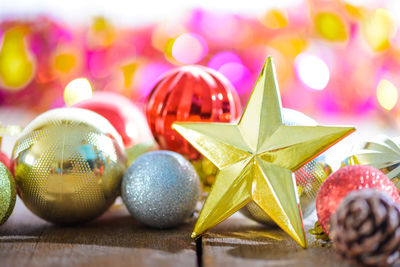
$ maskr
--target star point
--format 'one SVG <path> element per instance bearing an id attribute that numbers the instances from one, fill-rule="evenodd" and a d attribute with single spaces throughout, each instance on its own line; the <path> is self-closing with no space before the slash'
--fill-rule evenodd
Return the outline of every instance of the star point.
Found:
<path id="1" fill-rule="evenodd" d="M 272 58 L 268 57 L 253 90 L 248 103 L 238 123 L 174 123 L 172 127 L 185 138 L 200 152 L 219 168 L 219 172 L 199 216 L 191 237 L 195 238 L 229 217 L 250 202 L 253 201 L 276 222 L 279 227 L 287 233 L 298 243 L 303 247 L 307 247 L 307 243 L 302 219 L 302 215 L 293 172 L 343 138 L 355 130 L 353 127 L 297 126 L 285 126 L 282 121 L 282 107 Z"/>

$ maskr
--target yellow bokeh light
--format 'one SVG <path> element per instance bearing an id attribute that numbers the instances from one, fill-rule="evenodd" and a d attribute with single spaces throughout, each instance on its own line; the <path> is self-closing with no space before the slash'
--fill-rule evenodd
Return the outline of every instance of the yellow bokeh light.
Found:
<path id="1" fill-rule="evenodd" d="M 268 28 L 273 29 L 279 29 L 287 26 L 288 24 L 288 19 L 287 12 L 286 12 L 282 10 L 275 9 L 271 9 L 263 15 L 260 19 L 261 23 Z"/>
<path id="2" fill-rule="evenodd" d="M 364 19 L 363 24 L 363 33 L 366 40 L 369 46 L 375 51 L 379 52 L 389 48 L 390 44 L 390 38 L 395 29 L 395 25 L 393 20 L 390 14 L 387 10 L 381 8 L 374 11 L 373 16 L 368 16 Z"/>
<path id="3" fill-rule="evenodd" d="M 64 100 L 67 106 L 71 106 L 83 100 L 90 98 L 92 95 L 92 87 L 88 79 L 84 78 L 77 78 L 68 83 L 64 91 Z"/>
<path id="4" fill-rule="evenodd" d="M 94 18 L 91 26 L 88 32 L 87 39 L 87 40 L 89 47 L 93 48 L 102 47 L 107 47 L 111 45 L 114 41 L 116 37 L 115 29 L 111 22 L 105 18 L 101 16 Z"/>
<path id="5" fill-rule="evenodd" d="M 395 106 L 398 100 L 398 95 L 397 88 L 389 81 L 384 79 L 383 78 L 378 85 L 377 90 L 377 98 L 379 103 L 384 109 L 388 110 L 392 110 Z"/>
<path id="6" fill-rule="evenodd" d="M 321 12 L 315 16 L 314 22 L 316 30 L 319 35 L 325 39 L 329 41 L 343 41 L 347 39 L 347 30 L 345 25 L 341 18 L 335 14 L 331 13 Z"/>
<path id="7" fill-rule="evenodd" d="M 26 86 L 33 78 L 35 70 L 35 63 L 34 58 L 29 51 L 25 42 L 25 37 L 27 32 L 27 28 L 20 26 L 9 29 L 4 34 L 0 50 L 0 79 L 1 85 L 10 90 L 19 90 Z"/>
<path id="8" fill-rule="evenodd" d="M 154 47 L 160 51 L 164 51 L 165 47 L 169 41 L 170 40 L 175 38 L 187 31 L 185 27 L 182 25 L 178 23 L 172 22 L 166 21 L 168 22 L 162 23 L 161 23 L 154 31 L 152 35 L 152 43 L 153 47 Z"/>
<path id="9" fill-rule="evenodd" d="M 64 52 L 66 53 L 61 53 L 57 54 L 54 58 L 54 66 L 55 70 L 56 70 L 63 73 L 68 73 L 73 70 L 77 63 L 77 59 L 73 53 L 72 53 Z"/>

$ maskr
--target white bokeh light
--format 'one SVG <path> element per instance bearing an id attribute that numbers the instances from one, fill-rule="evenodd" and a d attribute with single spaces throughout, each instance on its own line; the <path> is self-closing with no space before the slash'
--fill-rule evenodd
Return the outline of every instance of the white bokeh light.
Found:
<path id="1" fill-rule="evenodd" d="M 68 83 L 64 90 L 64 100 L 67 106 L 71 106 L 83 100 L 90 98 L 92 95 L 92 88 L 90 83 L 88 79 L 84 78 L 77 78 Z"/>
<path id="2" fill-rule="evenodd" d="M 297 56 L 295 62 L 295 66 L 297 75 L 300 80 L 306 85 L 312 89 L 317 90 L 323 90 L 327 85 L 329 81 L 330 76 L 330 72 L 328 67 L 326 63 L 322 60 L 316 56 L 306 53 L 302 53 Z"/>

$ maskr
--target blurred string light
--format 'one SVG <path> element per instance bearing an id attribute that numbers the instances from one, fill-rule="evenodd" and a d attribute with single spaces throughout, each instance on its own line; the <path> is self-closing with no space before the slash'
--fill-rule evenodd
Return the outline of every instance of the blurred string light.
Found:
<path id="1" fill-rule="evenodd" d="M 242 61 L 239 56 L 229 51 L 226 51 L 215 54 L 213 58 L 209 61 L 208 66 L 222 73 L 222 74 L 229 79 L 232 84 L 236 84 L 245 78 L 249 73 L 248 69 L 243 65 Z M 238 94 L 243 93 L 239 91 Z"/>
<path id="2" fill-rule="evenodd" d="M 176 22 L 166 21 L 164 22 L 159 24 L 152 34 L 152 39 L 151 39 L 153 47 L 160 51 L 164 51 L 167 44 L 170 40 L 186 32 L 187 31 L 185 27 L 181 24 Z"/>
<path id="3" fill-rule="evenodd" d="M 209 41 L 215 44 L 225 44 L 228 39 L 232 46 L 242 41 L 242 31 L 243 27 L 237 17 L 230 15 L 222 13 L 214 12 L 198 12 L 198 15 L 195 20 L 193 20 L 194 27 Z"/>
<path id="4" fill-rule="evenodd" d="M 109 20 L 102 16 L 96 16 L 98 17 L 94 17 L 90 28 L 87 35 L 87 42 L 89 46 L 93 49 L 94 48 L 98 48 L 107 47 L 109 46 L 114 42 L 115 38 L 115 29 L 114 27 Z"/>
<path id="5" fill-rule="evenodd" d="M 64 100 L 67 106 L 71 106 L 83 100 L 90 98 L 92 95 L 92 87 L 88 79 L 84 78 L 77 78 L 68 83 L 64 91 Z"/>
<path id="6" fill-rule="evenodd" d="M 321 12 L 316 15 L 314 19 L 315 28 L 317 33 L 323 38 L 329 41 L 345 41 L 347 38 L 347 30 L 345 25 L 341 18 L 337 15 L 333 13 L 325 12 Z"/>
<path id="7" fill-rule="evenodd" d="M 389 11 L 385 9 L 379 8 L 374 11 L 370 16 L 366 16 L 363 21 L 362 26 L 363 24 L 363 32 L 365 39 L 368 44 L 373 50 L 378 52 L 383 51 L 390 47 L 390 39 L 392 35 L 395 31 L 395 25 L 393 20 Z"/>
<path id="8" fill-rule="evenodd" d="M 330 77 L 330 73 L 329 69 L 327 65 L 323 60 L 316 56 L 309 54 L 305 53 L 301 53 L 296 57 L 295 62 L 295 66 L 297 75 L 300 80 L 306 85 L 312 89 L 317 90 L 323 90 L 327 85 L 329 81 Z"/>
<path id="9" fill-rule="evenodd" d="M 152 63 L 143 64 L 139 65 L 135 71 L 132 78 L 132 87 L 136 89 L 133 92 L 133 98 L 142 100 L 146 98 L 152 89 L 159 80 L 161 75 L 162 75 L 167 71 L 171 69 L 171 66 L 161 62 L 150 62 Z"/>
<path id="10" fill-rule="evenodd" d="M 5 32 L 3 36 L 2 44 L 0 48 L 0 83 L 6 88 L 10 90 L 18 90 L 24 87 L 33 79 L 35 72 L 35 67 L 36 63 L 33 56 L 30 51 L 29 51 L 25 42 L 25 37 L 28 32 L 27 28 L 23 26 L 17 26 Z"/>
<path id="11" fill-rule="evenodd" d="M 288 16 L 286 10 L 272 9 L 268 11 L 262 16 L 259 19 L 262 24 L 268 28 L 273 29 L 278 29 L 286 27 L 288 24 Z"/>
<path id="12" fill-rule="evenodd" d="M 57 54 L 54 58 L 54 69 L 62 73 L 68 73 L 75 67 L 77 60 L 74 54 L 66 52 L 67 53 L 63 53 Z"/>
<path id="13" fill-rule="evenodd" d="M 61 76 L 66 77 L 75 72 L 76 72 L 81 64 L 81 60 L 79 56 L 79 50 L 73 47 L 64 46 L 61 46 L 57 48 L 55 52 L 52 56 L 52 66 L 55 72 Z"/>
<path id="14" fill-rule="evenodd" d="M 204 38 L 197 34 L 191 33 L 185 33 L 177 37 L 174 42 L 172 48 L 172 56 L 178 61 L 184 64 L 193 64 L 199 62 L 206 55 L 208 51 L 208 47 L 206 42 Z"/>
<path id="15" fill-rule="evenodd" d="M 377 89 L 376 96 L 377 94 L 377 99 L 380 105 L 385 109 L 390 111 L 394 108 L 398 100 L 398 93 L 397 89 L 390 81 L 383 79 L 379 82 Z"/>
<path id="16" fill-rule="evenodd" d="M 370 101 L 376 98 L 377 88 L 372 86 L 382 71 L 393 73 L 399 68 L 400 33 L 394 34 L 394 21 L 397 10 L 375 0 L 366 4 L 362 1 L 358 3 L 353 5 L 339 1 L 325 1 L 320 5 L 314 1 L 302 2 L 299 6 L 280 9 L 264 9 L 262 18 L 224 12 L 195 9 L 183 17 L 174 16 L 169 21 L 150 25 L 142 23 L 133 27 L 123 27 L 115 21 L 97 17 L 88 25 L 69 27 L 52 18 L 13 19 L 0 21 L 0 39 L 4 40 L 4 36 L 16 26 L 25 28 L 23 42 L 26 55 L 17 61 L 29 62 L 23 59 L 28 58 L 34 66 L 31 79 L 26 79 L 29 75 L 14 76 L 26 81 L 24 92 L 11 91 L 3 82 L 4 72 L 0 74 L 0 105 L 15 105 L 31 107 L 41 110 L 64 104 L 63 98 L 57 99 L 59 92 L 56 88 L 62 88 L 75 77 L 87 77 L 100 90 L 117 92 L 137 101 L 145 101 L 145 97 L 163 72 L 181 64 L 204 64 L 224 74 L 235 87 L 242 98 L 246 98 L 265 56 L 272 55 L 275 60 L 284 100 L 299 109 L 308 109 L 309 113 L 322 111 L 351 113 L 360 116 L 374 108 L 383 109 L 378 101 Z M 321 90 L 329 84 L 329 91 L 313 94 L 304 94 L 295 87 L 300 82 L 312 90 Z M 343 79 L 352 70 L 351 81 Z M 327 102 L 322 105 L 315 105 L 322 99 Z M 371 61 L 375 64 L 364 64 Z"/>

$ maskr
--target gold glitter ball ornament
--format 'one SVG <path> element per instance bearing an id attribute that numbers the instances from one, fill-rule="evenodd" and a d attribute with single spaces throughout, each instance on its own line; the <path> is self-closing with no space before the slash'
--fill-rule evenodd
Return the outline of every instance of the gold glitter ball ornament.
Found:
<path id="1" fill-rule="evenodd" d="M 61 108 L 46 112 L 34 119 L 23 131 L 15 145 L 12 157 L 12 164 L 19 195 L 27 207 L 38 216 L 48 221 L 59 224 L 72 224 L 88 221 L 102 214 L 114 201 L 120 191 L 120 185 L 125 169 L 126 158 L 121 138 L 111 124 L 103 117 L 91 111 L 77 108 Z"/>
<path id="2" fill-rule="evenodd" d="M 11 173 L 10 172 L 3 163 L 0 162 L 0 225 L 6 222 L 13 210 L 15 204 L 16 198 L 16 192 L 14 180 Z"/>

